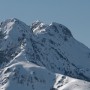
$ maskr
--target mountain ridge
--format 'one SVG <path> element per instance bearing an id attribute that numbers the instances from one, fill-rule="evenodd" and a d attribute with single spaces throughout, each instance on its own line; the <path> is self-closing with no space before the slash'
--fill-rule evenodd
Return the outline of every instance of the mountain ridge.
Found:
<path id="1" fill-rule="evenodd" d="M 22 86 L 22 84 L 28 85 L 27 90 L 31 89 L 32 90 L 40 90 L 45 87 L 45 90 L 56 90 L 63 90 L 60 88 L 64 88 L 65 85 L 73 80 L 78 81 L 82 83 L 85 82 L 85 86 L 86 84 L 89 89 L 90 75 L 90 66 L 89 68 L 90 63 L 89 60 L 90 60 L 89 56 L 90 52 L 90 49 L 79 42 L 75 39 L 74 38 L 70 30 L 66 27 L 64 25 L 53 22 L 49 25 L 42 23 L 44 22 L 37 21 L 33 23 L 32 24 L 31 26 L 27 25 L 23 22 L 18 19 L 14 18 L 13 19 L 9 19 L 1 23 L 0 28 L 0 43 L 1 41 L 0 46 L 0 74 L 1 80 L 0 78 L 1 87 L 3 87 L 3 90 L 12 90 L 12 88 L 16 86 L 13 85 L 8 83 L 10 82 L 10 83 L 14 81 L 15 85 L 20 84 L 21 86 L 19 87 L 21 90 Z M 71 86 L 68 86 L 69 89 L 66 90 L 70 90 L 70 88 L 69 87 Z M 46 78 L 44 74 L 46 74 L 47 78 Z M 56 79 L 57 75 L 59 77 Z M 58 78 L 60 78 L 59 82 L 58 79 Z M 81 90 L 83 90 L 84 86 Z M 63 83 L 66 82 L 67 80 L 67 83 Z M 47 79 L 48 77 L 49 81 Z M 54 83 L 57 82 L 57 84 Z M 35 84 L 38 83 L 38 85 Z M 42 85 L 42 86 L 40 85 L 41 83 Z M 26 72 L 27 74 L 24 73 Z M 43 78 L 40 77 L 42 76 Z M 25 81 L 26 83 L 23 82 Z M 70 81 L 69 79 L 70 77 Z"/>

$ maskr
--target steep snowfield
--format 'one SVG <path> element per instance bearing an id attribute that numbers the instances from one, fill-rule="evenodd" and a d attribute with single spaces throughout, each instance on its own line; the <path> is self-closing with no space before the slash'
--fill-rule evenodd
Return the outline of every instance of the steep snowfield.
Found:
<path id="1" fill-rule="evenodd" d="M 39 21 L 34 22 L 31 26 L 26 25 L 26 24 L 19 20 L 15 18 L 11 19 L 9 19 L 3 22 L 1 22 L 0 29 L 0 90 L 90 90 L 90 49 L 86 47 L 86 46 L 74 39 L 69 29 L 65 27 L 66 26 L 54 22 L 49 25 L 43 23 Z"/>

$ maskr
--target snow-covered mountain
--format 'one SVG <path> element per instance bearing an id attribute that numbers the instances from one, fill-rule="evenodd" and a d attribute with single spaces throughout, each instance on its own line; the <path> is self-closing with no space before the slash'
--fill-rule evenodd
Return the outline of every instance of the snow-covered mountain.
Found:
<path id="1" fill-rule="evenodd" d="M 45 24 L 42 22 L 38 21 L 34 22 L 31 26 L 27 25 L 23 22 L 15 18 L 11 19 L 9 19 L 5 21 L 1 22 L 0 27 L 0 90 L 90 90 L 90 49 L 75 39 L 69 29 L 63 25 L 54 22 L 49 25 Z"/>

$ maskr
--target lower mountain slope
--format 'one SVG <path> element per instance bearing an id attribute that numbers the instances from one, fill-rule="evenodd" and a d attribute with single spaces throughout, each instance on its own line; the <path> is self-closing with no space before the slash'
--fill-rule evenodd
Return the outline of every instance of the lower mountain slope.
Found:
<path id="1" fill-rule="evenodd" d="M 8 62 L 8 65 L 1 69 L 0 76 L 1 77 L 0 80 L 0 90 L 89 90 L 90 88 L 90 83 L 86 81 L 81 80 L 69 77 L 65 75 L 54 73 L 52 73 L 52 72 L 48 70 L 44 67 L 39 66 L 25 60 L 25 56 L 24 58 L 23 53 L 22 53 L 15 58 L 17 59 L 13 59 L 9 64 Z"/>

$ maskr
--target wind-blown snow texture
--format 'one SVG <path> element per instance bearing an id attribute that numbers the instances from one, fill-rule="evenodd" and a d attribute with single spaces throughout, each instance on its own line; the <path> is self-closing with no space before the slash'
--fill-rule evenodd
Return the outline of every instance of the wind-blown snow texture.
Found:
<path id="1" fill-rule="evenodd" d="M 72 34 L 68 28 L 61 24 L 59 24 L 54 22 L 49 25 L 45 24 L 42 22 L 38 21 L 34 22 L 31 26 L 26 25 L 25 23 L 15 18 L 11 19 L 9 19 L 5 21 L 1 22 L 0 27 L 0 90 L 90 90 L 90 49 L 86 47 L 86 46 L 74 39 L 74 38 Z"/>

